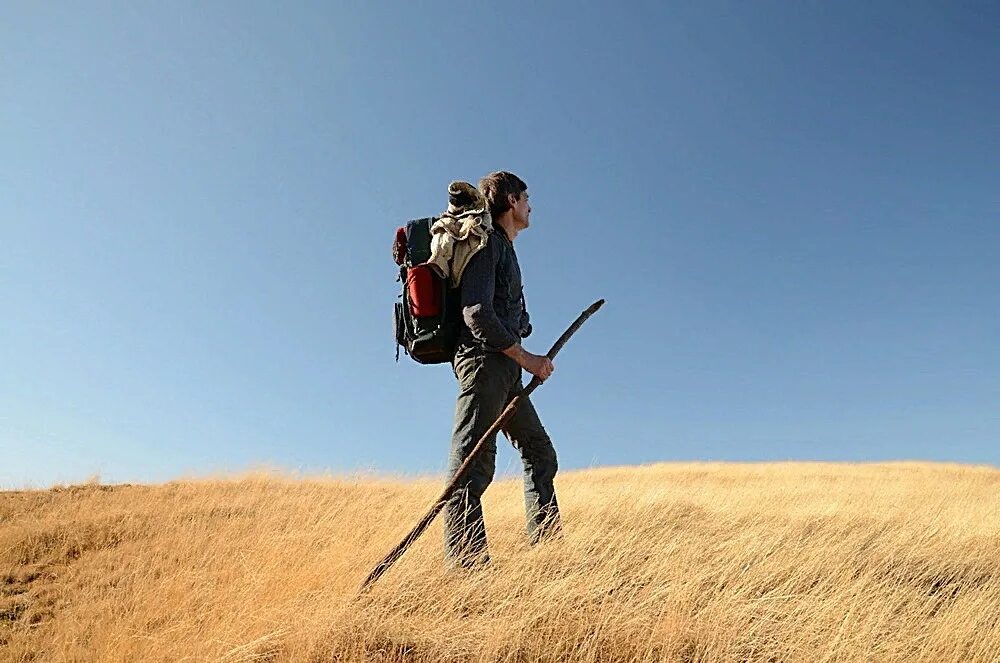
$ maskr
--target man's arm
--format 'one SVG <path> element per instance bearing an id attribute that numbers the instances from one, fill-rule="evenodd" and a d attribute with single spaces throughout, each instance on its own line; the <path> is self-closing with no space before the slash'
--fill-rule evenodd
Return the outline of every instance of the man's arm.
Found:
<path id="1" fill-rule="evenodd" d="M 488 240 L 486 246 L 471 257 L 463 272 L 461 282 L 461 301 L 463 318 L 474 338 L 514 359 L 520 367 L 542 380 L 548 378 L 554 370 L 551 360 L 543 355 L 535 355 L 524 350 L 519 343 L 519 339 L 505 328 L 496 315 L 493 306 L 496 272 L 499 256 L 498 248 L 495 241 Z"/>
<path id="2" fill-rule="evenodd" d="M 518 342 L 518 338 L 503 326 L 493 308 L 496 273 L 499 256 L 496 243 L 491 237 L 484 247 L 470 258 L 462 274 L 461 283 L 461 302 L 463 318 L 474 338 L 495 350 L 503 350 L 512 346 Z"/>
<path id="3" fill-rule="evenodd" d="M 515 344 L 504 350 L 503 353 L 515 360 L 519 366 L 533 375 L 542 381 L 548 378 L 554 370 L 554 366 L 551 360 L 545 355 L 536 355 L 524 350 L 520 344 Z"/>

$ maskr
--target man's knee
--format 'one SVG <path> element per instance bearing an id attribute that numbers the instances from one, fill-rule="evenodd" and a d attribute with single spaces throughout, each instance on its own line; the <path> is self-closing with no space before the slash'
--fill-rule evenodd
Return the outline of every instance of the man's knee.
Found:
<path id="1" fill-rule="evenodd" d="M 467 484 L 469 493 L 480 499 L 490 484 L 492 483 L 493 478 L 493 474 L 478 473 L 475 475 L 470 477 Z"/>
<path id="2" fill-rule="evenodd" d="M 547 444 L 542 446 L 541 460 L 542 470 L 549 478 L 554 477 L 558 469 L 558 459 L 554 448 L 550 441 L 546 440 Z"/>
<path id="3" fill-rule="evenodd" d="M 555 450 L 548 436 L 531 439 L 527 439 L 518 445 L 526 469 L 537 479 L 550 480 L 556 473 L 558 469 L 558 462 Z"/>
<path id="4" fill-rule="evenodd" d="M 479 455 L 473 462 L 460 484 L 465 489 L 472 495 L 477 498 L 481 496 L 492 482 L 495 472 L 495 460 L 496 450 L 494 444 L 487 443 L 486 448 L 482 449 Z M 449 483 L 469 454 L 458 455 L 453 455 L 450 465 L 450 471 L 453 475 L 448 477 Z"/>

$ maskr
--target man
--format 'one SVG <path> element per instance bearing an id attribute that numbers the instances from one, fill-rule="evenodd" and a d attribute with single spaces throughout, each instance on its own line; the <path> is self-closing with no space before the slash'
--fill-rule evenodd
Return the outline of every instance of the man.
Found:
<path id="1" fill-rule="evenodd" d="M 453 476 L 472 449 L 513 397 L 522 391 L 521 368 L 544 381 L 555 369 L 548 357 L 524 351 L 519 341 L 530 334 L 531 327 L 522 292 L 521 274 L 513 244 L 518 234 L 529 227 L 530 208 L 526 183 L 510 172 L 495 172 L 482 179 L 479 186 L 490 208 L 494 226 L 485 246 L 470 258 L 460 282 L 463 323 L 453 367 L 459 385 L 449 464 L 449 477 Z M 559 530 L 559 516 L 553 481 L 557 468 L 556 453 L 530 399 L 523 400 L 503 432 L 520 453 L 524 470 L 524 495 L 529 539 L 534 543 Z M 495 472 L 496 435 L 486 443 L 464 482 L 445 506 L 445 549 L 448 559 L 461 566 L 472 567 L 489 561 L 481 499 Z"/>

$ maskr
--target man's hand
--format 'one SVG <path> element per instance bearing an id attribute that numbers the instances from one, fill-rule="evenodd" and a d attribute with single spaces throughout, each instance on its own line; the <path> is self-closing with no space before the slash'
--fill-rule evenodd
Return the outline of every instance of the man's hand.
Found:
<path id="1" fill-rule="evenodd" d="M 521 365 L 522 367 L 541 381 L 546 380 L 554 371 L 554 363 L 546 356 L 527 353 L 528 358 L 527 362 Z"/>
<path id="2" fill-rule="evenodd" d="M 546 380 L 554 371 L 554 366 L 551 360 L 546 356 L 533 354 L 524 350 L 520 344 L 515 344 L 503 351 L 505 354 L 515 360 L 522 369 L 526 370 L 541 381 Z"/>

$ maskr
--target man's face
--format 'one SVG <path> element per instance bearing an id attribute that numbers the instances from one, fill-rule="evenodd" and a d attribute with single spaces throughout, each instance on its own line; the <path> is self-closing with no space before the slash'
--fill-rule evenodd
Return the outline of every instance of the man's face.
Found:
<path id="1" fill-rule="evenodd" d="M 531 209 L 529 202 L 529 196 L 527 191 L 523 191 L 518 197 L 511 195 L 509 199 L 513 213 L 513 219 L 519 230 L 528 229 Z"/>

